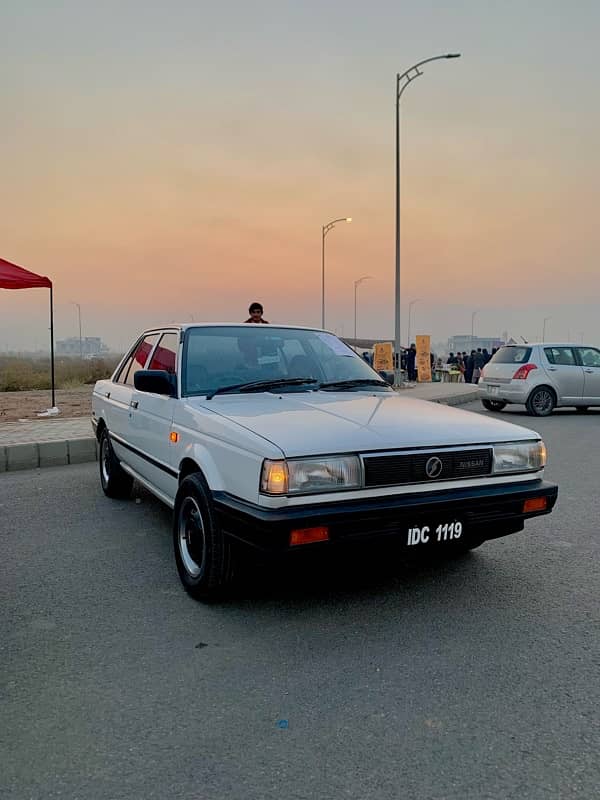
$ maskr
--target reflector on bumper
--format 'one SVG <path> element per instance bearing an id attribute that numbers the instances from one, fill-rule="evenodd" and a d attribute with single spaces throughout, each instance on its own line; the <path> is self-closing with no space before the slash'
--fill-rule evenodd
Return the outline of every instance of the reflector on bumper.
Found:
<path id="1" fill-rule="evenodd" d="M 327 541 L 329 538 L 329 529 L 326 527 L 314 527 L 312 528 L 298 529 L 291 532 L 289 542 L 291 546 L 306 544 L 322 541 Z"/>
<path id="2" fill-rule="evenodd" d="M 531 498 L 524 501 L 523 508 L 523 513 L 529 513 L 542 511 L 547 508 L 547 497 L 538 497 L 536 498 Z"/>

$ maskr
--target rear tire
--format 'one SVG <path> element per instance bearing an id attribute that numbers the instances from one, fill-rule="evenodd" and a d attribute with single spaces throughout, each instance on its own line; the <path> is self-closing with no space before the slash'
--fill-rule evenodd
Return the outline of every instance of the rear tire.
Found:
<path id="1" fill-rule="evenodd" d="M 546 386 L 541 386 L 534 389 L 530 394 L 526 402 L 526 406 L 528 413 L 532 416 L 544 417 L 550 415 L 556 406 L 556 397 L 553 390 Z"/>
<path id="2" fill-rule="evenodd" d="M 104 428 L 101 433 L 99 445 L 99 461 L 101 485 L 106 496 L 117 499 L 124 499 L 130 496 L 133 484 L 133 478 L 123 470 L 113 450 L 109 435 L 108 428 Z"/>
<path id="3" fill-rule="evenodd" d="M 226 587 L 230 584 L 233 576 L 233 556 L 231 543 L 220 529 L 213 505 L 208 486 L 201 473 L 194 473 L 183 480 L 178 490 L 175 502 L 173 518 L 173 539 L 176 564 L 180 579 L 187 592 L 196 600 L 209 601 L 224 597 Z"/>
<path id="4" fill-rule="evenodd" d="M 482 399 L 482 405 L 489 411 L 498 411 L 498 412 L 503 410 L 507 404 L 505 401 Z"/>

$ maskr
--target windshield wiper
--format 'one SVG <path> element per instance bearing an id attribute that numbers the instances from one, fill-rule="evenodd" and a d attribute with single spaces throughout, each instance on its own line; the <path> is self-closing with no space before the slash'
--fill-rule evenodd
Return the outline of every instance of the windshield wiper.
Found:
<path id="1" fill-rule="evenodd" d="M 292 386 L 306 384 L 314 384 L 319 382 L 317 380 L 309 377 L 299 377 L 295 378 L 285 378 L 266 380 L 262 380 L 220 387 L 210 392 L 206 396 L 207 401 L 211 399 L 216 395 L 220 394 L 237 391 L 241 393 L 267 391 L 272 388 L 287 386 Z"/>
<path id="2" fill-rule="evenodd" d="M 349 388 L 363 386 L 383 386 L 390 387 L 390 384 L 382 380 L 363 378 L 365 379 L 352 379 L 321 383 L 318 388 L 319 389 Z"/>

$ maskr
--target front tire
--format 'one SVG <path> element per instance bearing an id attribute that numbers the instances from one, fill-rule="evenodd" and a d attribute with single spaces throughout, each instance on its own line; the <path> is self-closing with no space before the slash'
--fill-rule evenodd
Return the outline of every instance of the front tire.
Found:
<path id="1" fill-rule="evenodd" d="M 551 388 L 544 386 L 540 386 L 533 390 L 530 394 L 527 400 L 526 405 L 528 413 L 532 416 L 537 416 L 542 417 L 550 415 L 556 406 L 556 396 Z"/>
<path id="2" fill-rule="evenodd" d="M 497 400 L 482 399 L 482 405 L 489 411 L 496 411 L 498 412 L 503 410 L 507 404 L 506 402 Z"/>
<path id="3" fill-rule="evenodd" d="M 221 597 L 233 577 L 233 561 L 231 544 L 220 529 L 206 481 L 199 472 L 185 478 L 180 485 L 175 502 L 173 520 L 173 539 L 176 564 L 180 579 L 185 589 L 194 599 L 208 601 Z"/>
<path id="4" fill-rule="evenodd" d="M 130 496 L 133 484 L 133 478 L 123 470 L 113 450 L 109 435 L 108 428 L 104 428 L 101 433 L 99 445 L 99 462 L 101 486 L 106 496 L 117 499 L 124 499 Z"/>

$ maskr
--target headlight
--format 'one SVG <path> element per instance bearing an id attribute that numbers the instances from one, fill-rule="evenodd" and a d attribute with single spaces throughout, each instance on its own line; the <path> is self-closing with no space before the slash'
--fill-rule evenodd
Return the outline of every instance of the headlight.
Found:
<path id="1" fill-rule="evenodd" d="M 547 453 L 545 445 L 542 441 L 533 442 L 513 443 L 494 445 L 494 474 L 502 474 L 514 472 L 533 471 L 540 470 L 545 466 Z"/>
<path id="2" fill-rule="evenodd" d="M 361 470 L 359 458 L 354 456 L 276 461 L 264 460 L 261 481 L 261 492 L 274 495 L 324 492 L 361 487 Z"/>

